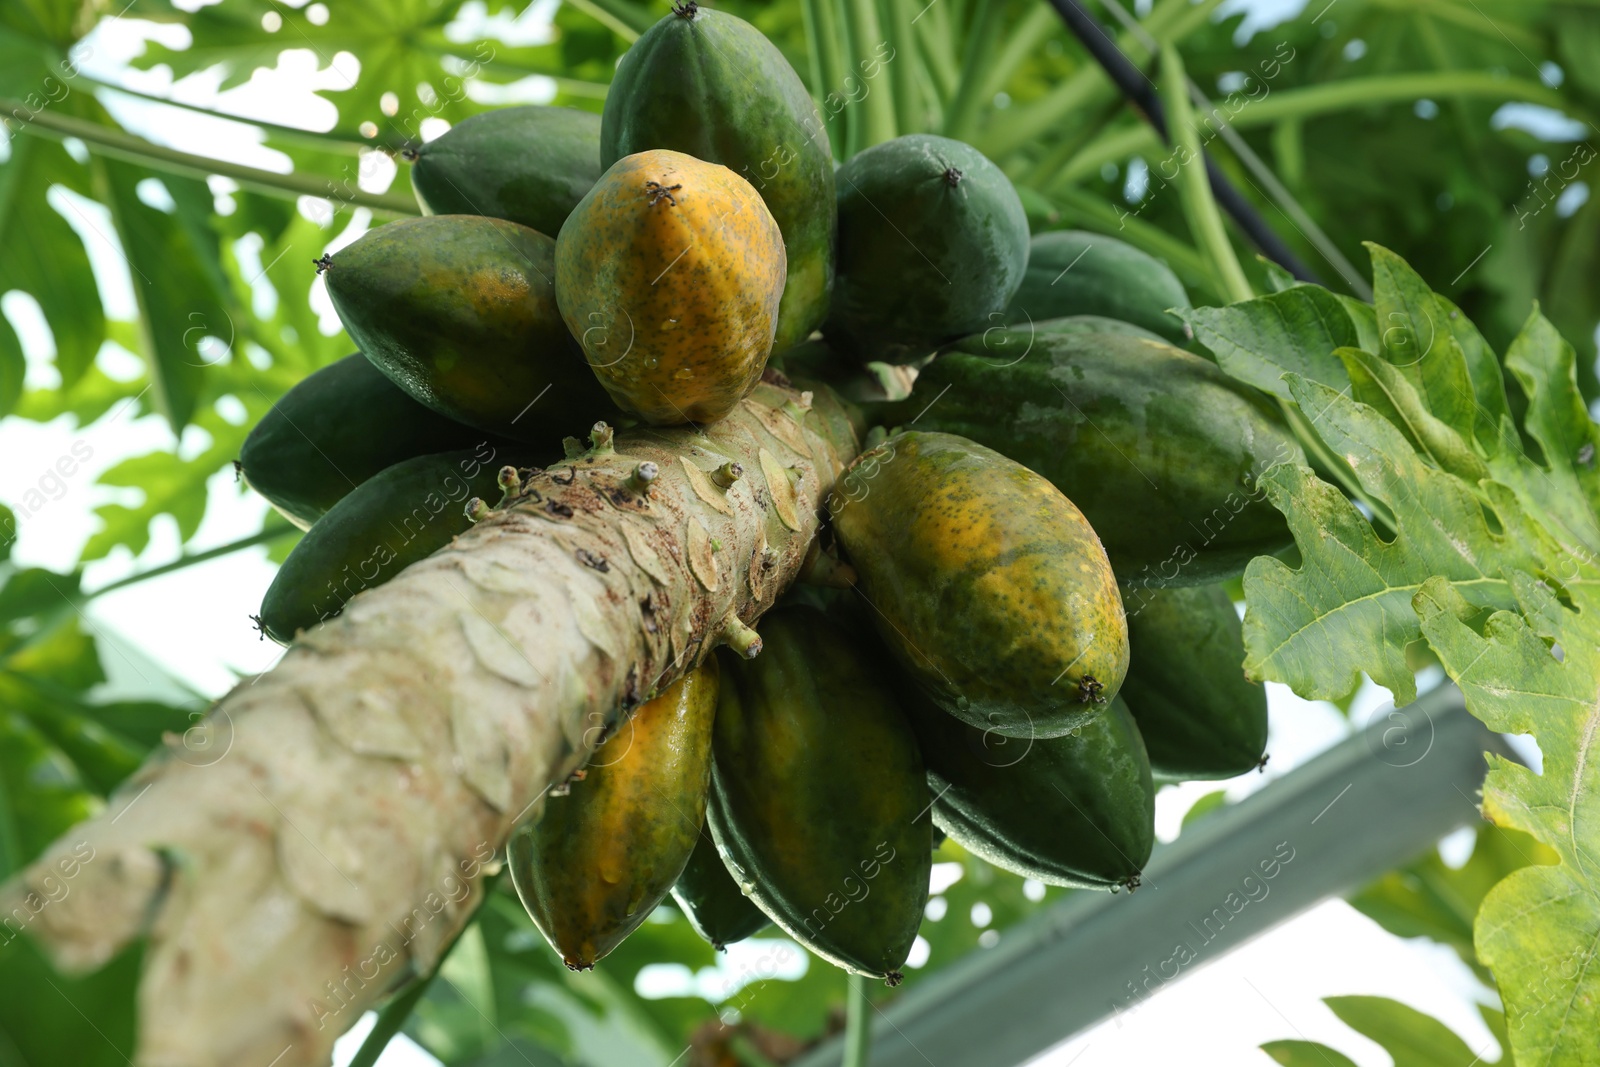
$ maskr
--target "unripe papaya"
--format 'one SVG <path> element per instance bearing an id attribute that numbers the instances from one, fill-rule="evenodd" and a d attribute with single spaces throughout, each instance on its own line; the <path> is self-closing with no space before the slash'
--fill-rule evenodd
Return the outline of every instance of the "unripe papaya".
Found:
<path id="1" fill-rule="evenodd" d="M 936 705 L 968 723 L 1009 736 L 1058 738 L 1100 714 L 1121 684 L 1128 660 L 1127 634 L 1116 580 L 1095 532 L 1074 503 L 1042 477 L 994 451 L 949 433 L 900 432 L 857 459 L 828 501 L 835 533 L 857 574 L 879 632 L 907 673 Z"/>
<path id="2" fill-rule="evenodd" d="M 1054 885 L 1094 888 L 1134 887 L 1151 853 L 1154 839 L 1154 790 L 1151 768 L 1137 724 L 1120 698 L 1114 698 L 1106 712 L 1061 738 L 1009 738 L 970 726 L 913 696 L 906 701 L 935 796 L 935 823 L 962 847 L 1001 868 Z"/>
<path id="3" fill-rule="evenodd" d="M 291 550 L 264 596 L 258 621 L 265 636 L 287 645 L 298 633 L 340 613 L 346 601 L 357 593 L 385 583 L 405 567 L 438 551 L 472 524 L 465 514 L 466 503 L 475 496 L 498 501 L 497 474 L 508 458 L 487 441 L 475 450 L 414 457 L 372 476 L 334 505 Z"/>
<path id="4" fill-rule="evenodd" d="M 1017 193 L 1000 169 L 970 145 L 934 135 L 912 134 L 869 147 L 846 162 L 837 174 L 839 242 L 837 273 L 829 318 L 823 330 L 831 342 L 861 358 L 904 362 L 927 354 L 941 343 L 996 324 L 1021 283 L 1030 252 L 1027 220 Z"/>
<path id="5" fill-rule="evenodd" d="M 765 649 L 754 661 L 726 659 L 716 721 L 712 795 L 708 820 L 719 849 L 742 889 L 782 928 L 816 954 L 848 969 L 895 983 L 913 944 L 926 901 L 931 867 L 930 796 L 916 742 L 889 685 L 869 667 L 853 644 L 816 609 L 797 606 L 774 609 L 759 621 Z"/>
<path id="6" fill-rule="evenodd" d="M 1220 586 L 1128 591 L 1127 599 L 1131 661 L 1122 692 L 1143 734 L 1153 768 L 1158 775 L 1179 779 L 1224 779 L 1244 773 L 1262 765 L 1268 733 L 1268 707 L 1265 687 L 1247 680 L 1242 667 L 1245 656 L 1241 623 L 1228 593 Z"/>
<path id="7" fill-rule="evenodd" d="M 629 155 L 612 166 L 572 213 L 558 237 L 555 260 L 556 294 L 568 327 L 579 338 L 593 372 L 620 407 L 656 425 L 711 422 L 726 416 L 759 380 L 770 354 L 785 275 L 785 255 L 779 228 L 753 188 L 730 169 L 675 152 L 658 150 Z"/>
<path id="8" fill-rule="evenodd" d="M 825 316 L 834 267 L 835 227 L 834 171 L 828 137 L 814 100 L 784 56 L 760 31 L 736 15 L 679 2 L 672 11 L 637 39 L 620 60 L 606 97 L 601 135 L 601 162 L 607 166 L 632 153 L 665 148 L 729 167 L 755 187 L 782 232 L 788 271 L 777 318 L 774 352 L 804 341 Z"/>
<path id="9" fill-rule="evenodd" d="M 422 406 L 394 384 L 366 358 L 357 352 L 309 375 L 278 399 L 245 439 L 237 465 L 242 479 L 296 526 L 307 529 L 358 485 L 394 464 L 416 456 L 472 447 L 486 440 L 486 435 Z"/>
<path id="10" fill-rule="evenodd" d="M 505 219 L 554 236 L 577 203 L 597 181 L 603 169 L 599 160 L 600 118 L 594 113 L 563 107 L 530 105 L 500 108 L 469 117 L 439 137 L 422 145 L 412 156 L 411 183 L 424 214 L 471 214 Z"/>
<path id="11" fill-rule="evenodd" d="M 672 890 L 673 896 L 698 934 L 720 951 L 727 945 L 741 941 L 767 926 L 771 920 L 740 889 L 717 850 L 708 830 L 703 831 L 686 866 Z"/>
<path id="12" fill-rule="evenodd" d="M 917 418 L 917 427 L 968 436 L 1045 476 L 1080 507 L 1101 538 L 1119 580 L 1127 586 L 1204 585 L 1239 575 L 1250 558 L 1280 550 L 1292 542 L 1285 521 L 1257 489 L 1257 477 L 1276 462 L 1304 463 L 1304 453 L 1277 413 L 1259 394 L 1225 376 L 1213 363 L 1164 343 L 1127 334 L 1033 331 L 1020 327 L 965 338 L 920 371 L 912 396 L 882 412 L 885 423 Z"/>
<path id="13" fill-rule="evenodd" d="M 1036 235 L 1031 241 L 1027 268 L 1020 286 L 1006 310 L 1004 320 L 1009 325 L 1077 315 L 1096 315 L 1130 323 L 1155 332 L 1174 344 L 1183 345 L 1189 340 L 1186 325 L 1167 309 L 1189 307 L 1188 294 L 1177 277 L 1163 262 L 1124 242 L 1102 234 L 1079 231 L 1055 231 Z"/>
<path id="14" fill-rule="evenodd" d="M 467 425 L 522 440 L 543 442 L 555 426 L 572 433 L 616 411 L 598 386 L 560 316 L 555 299 L 553 238 L 506 220 L 464 215 L 442 215 L 396 221 L 377 227 L 321 264 L 330 297 L 347 331 L 373 363 L 418 402 Z"/>
<path id="15" fill-rule="evenodd" d="M 508 866 L 518 895 L 539 930 L 572 970 L 587 970 L 616 947 L 646 919 L 679 878 L 702 832 L 710 774 L 713 721 L 717 710 L 718 664 L 710 657 L 702 667 L 688 673 L 644 705 L 593 753 L 582 779 L 571 784 L 567 796 L 548 795 L 540 818 L 514 835 L 508 846 Z"/>

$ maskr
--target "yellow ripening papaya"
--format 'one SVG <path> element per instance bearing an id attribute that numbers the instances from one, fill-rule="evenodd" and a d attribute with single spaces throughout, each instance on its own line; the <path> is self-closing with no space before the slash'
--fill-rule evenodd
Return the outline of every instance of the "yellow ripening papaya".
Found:
<path id="1" fill-rule="evenodd" d="M 620 158 L 575 208 L 558 235 L 555 256 L 555 297 L 567 326 L 578 339 L 597 378 L 620 407 L 656 425 L 711 422 L 726 416 L 760 379 L 772 349 L 787 267 L 782 233 L 752 185 L 728 168 L 673 151 L 651 150 Z"/>
<path id="2" fill-rule="evenodd" d="M 857 458 L 828 500 L 834 531 L 856 571 L 877 629 L 901 665 L 935 704 L 972 725 L 1008 736 L 1060 737 L 1100 714 L 1122 683 L 1129 661 L 1128 633 L 1119 591 L 1100 539 L 1078 508 L 1046 479 L 997 452 L 951 433 L 900 432 Z"/>
<path id="3" fill-rule="evenodd" d="M 550 795 L 538 820 L 514 834 L 508 846 L 508 863 L 515 889 L 535 924 L 571 970 L 588 969 L 617 946 L 642 923 L 678 880 L 702 832 L 709 786 L 713 724 L 718 694 L 718 666 L 712 657 L 703 666 L 687 674 L 644 705 L 594 752 L 581 780 L 572 783 L 566 796 Z"/>

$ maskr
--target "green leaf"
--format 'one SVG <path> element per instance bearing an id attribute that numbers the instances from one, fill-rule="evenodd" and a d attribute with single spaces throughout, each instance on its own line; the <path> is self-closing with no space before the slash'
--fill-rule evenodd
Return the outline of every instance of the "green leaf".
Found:
<path id="1" fill-rule="evenodd" d="M 1383 1047 L 1393 1058 L 1394 1067 L 1461 1067 L 1477 1058 L 1460 1037 L 1437 1020 L 1392 999 L 1370 996 L 1327 997 L 1325 1003 L 1344 1022 Z"/>
<path id="2" fill-rule="evenodd" d="M 1463 349 L 1450 326 L 1448 315 L 1426 283 L 1399 257 L 1379 245 L 1368 243 L 1373 262 L 1375 306 L 1380 333 L 1381 353 L 1427 401 L 1427 408 L 1435 417 L 1471 441 L 1481 419 L 1492 437 L 1498 433 L 1498 422 L 1487 411 L 1480 414 L 1475 387 Z M 1493 382 L 1501 381 L 1497 370 Z"/>
<path id="3" fill-rule="evenodd" d="M 1287 1067 L 1357 1067 L 1355 1062 L 1336 1050 L 1318 1043 L 1301 1040 L 1280 1040 L 1265 1043 L 1259 1047 L 1275 1061 Z"/>
<path id="4" fill-rule="evenodd" d="M 0 998 L 0 1062 L 9 1067 L 54 1067 L 63 1063 L 79 1067 L 128 1067 L 135 1048 L 135 1004 L 143 947 L 135 943 L 94 974 L 72 979 L 57 973 L 25 936 L 4 944 L 5 935 L 0 935 L 0 986 L 7 994 Z M 63 877 L 60 885 L 70 893 L 71 880 Z"/>
<path id="5" fill-rule="evenodd" d="M 1359 345 L 1362 340 L 1355 323 L 1337 296 L 1317 286 L 1299 285 L 1226 307 L 1178 309 L 1174 311 L 1192 327 L 1196 339 L 1215 355 L 1220 366 L 1231 376 L 1287 400 L 1292 400 L 1283 376 L 1289 372 L 1336 389 L 1346 388 L 1350 381 L 1334 350 Z"/>
<path id="6" fill-rule="evenodd" d="M 0 166 L 0 245 L 6 252 L 0 259 L 0 294 L 16 288 L 35 297 L 54 339 L 56 365 L 67 387 L 76 382 L 88 369 L 105 335 L 105 315 L 84 245 L 69 223 L 48 204 L 46 194 L 54 184 L 87 195 L 87 174 L 60 146 L 31 135 L 11 138 L 11 157 Z"/>
<path id="7" fill-rule="evenodd" d="M 1478 961 L 1473 942 L 1473 920 L 1486 893 L 1505 876 L 1530 864 L 1558 862 L 1557 854 L 1524 833 L 1500 828 L 1486 822 L 1479 827 L 1470 860 L 1456 870 L 1446 865 L 1436 849 L 1415 862 L 1388 872 L 1347 899 L 1351 905 L 1398 937 L 1426 937 L 1452 948 L 1488 985 L 1493 983 L 1489 970 Z"/>
<path id="8" fill-rule="evenodd" d="M 1474 485 L 1489 474 L 1487 466 L 1453 428 L 1435 418 L 1403 374 L 1381 358 L 1357 348 L 1341 348 L 1334 353 L 1344 364 L 1350 379 L 1355 399 L 1372 407 L 1403 432 L 1413 447 L 1433 461 L 1436 466 Z"/>
<path id="9" fill-rule="evenodd" d="M 26 363 L 20 340 L 7 319 L 0 315 L 0 417 L 11 414 L 22 395 L 26 368 Z"/>
<path id="10" fill-rule="evenodd" d="M 154 403 L 178 434 L 193 419 L 208 361 L 197 346 L 209 335 L 231 346 L 236 330 L 232 316 L 222 302 L 222 277 L 216 236 L 182 220 L 178 213 L 168 214 L 141 201 L 135 189 L 144 180 L 155 180 L 145 171 L 130 164 L 97 158 L 103 196 L 110 208 L 141 315 L 141 350 L 149 365 Z M 192 219 L 197 197 L 209 208 L 212 196 L 203 182 L 167 177 L 160 180 L 174 201 L 190 201 L 183 214 Z"/>
<path id="11" fill-rule="evenodd" d="M 1449 306 L 1427 291 L 1399 261 L 1375 249 L 1384 354 L 1428 353 L 1392 373 L 1347 351 L 1357 390 L 1376 406 L 1291 375 L 1290 391 L 1303 410 L 1322 410 L 1317 431 L 1351 464 L 1366 492 L 1392 509 L 1397 534 L 1385 543 L 1353 507 L 1303 469 L 1280 466 L 1263 476 L 1266 494 L 1287 517 L 1304 562 L 1297 571 L 1269 557 L 1252 561 L 1245 578 L 1247 667 L 1253 675 L 1286 682 L 1303 696 L 1336 697 L 1365 670 L 1405 705 L 1416 694 L 1405 648 L 1422 638 L 1464 694 L 1469 711 L 1497 732 L 1532 734 L 1544 756 L 1542 774 L 1493 755 L 1483 791 L 1483 811 L 1497 825 L 1527 833 L 1556 855 L 1537 854 L 1487 892 L 1475 919 L 1476 956 L 1491 968 L 1507 1008 L 1507 1031 L 1517 1063 L 1593 1063 L 1593 1035 L 1600 1032 L 1600 850 L 1594 845 L 1600 810 L 1600 550 L 1595 524 L 1595 429 L 1577 391 L 1573 351 L 1536 312 L 1505 357 L 1528 399 L 1522 429 L 1543 455 L 1524 456 L 1508 415 L 1488 438 L 1476 399 L 1463 419 L 1462 383 L 1480 339 L 1465 326 L 1450 325 Z M 1472 1054 L 1406 1015 L 1407 1031 L 1427 1031 L 1396 1063 L 1464 1062 Z M 1491 477 L 1462 458 L 1475 422 Z M 1459 909 L 1454 918 L 1434 919 L 1460 951 Z M 1364 1023 L 1385 1027 L 1406 1013 L 1386 1006 Z M 1453 437 L 1452 456 L 1443 456 L 1437 442 Z M 1447 1048 L 1452 1059 L 1425 1058 Z M 1366 1002 L 1352 1012 L 1377 1011 Z"/>

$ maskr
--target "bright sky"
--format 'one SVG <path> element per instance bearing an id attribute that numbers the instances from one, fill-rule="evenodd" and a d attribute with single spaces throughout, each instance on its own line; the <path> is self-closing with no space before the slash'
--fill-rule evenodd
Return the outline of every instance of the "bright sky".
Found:
<path id="1" fill-rule="evenodd" d="M 1384 1067 L 1388 1056 L 1336 1020 L 1320 999 L 1333 994 L 1386 994 L 1443 1019 L 1491 1063 L 1498 1053 L 1472 1005 L 1488 994 L 1448 950 L 1392 937 L 1339 900 L 1312 909 L 1221 961 L 1169 984 L 1147 1002 L 1135 1020 L 1101 1025 L 1034 1062 L 1042 1067 L 1124 1067 L 1128 1064 L 1169 1063 L 1222 1067 L 1271 1062 L 1256 1047 L 1267 1039 L 1302 1036 L 1335 1045 L 1364 1067 Z M 164 691 L 163 671 L 208 697 L 223 693 L 237 676 L 269 668 L 280 652 L 259 639 L 249 621 L 274 571 L 256 548 L 109 595 L 89 608 L 92 625 L 130 651 L 106 654 L 119 693 Z M 9 417 L 0 423 L 0 500 L 16 503 L 43 478 L 59 456 L 76 455 L 83 464 L 37 513 L 23 522 L 15 556 L 20 563 L 69 569 L 97 524 L 92 508 L 128 493 L 93 485 L 100 472 L 124 458 L 174 444 L 164 422 L 152 414 L 137 418 L 119 410 L 80 430 L 64 418 L 44 426 Z M 126 65 L 148 36 L 182 46 L 187 31 L 124 20 L 96 32 L 90 71 L 98 77 L 183 101 L 289 125 L 326 129 L 334 120 L 333 106 L 311 94 L 359 76 L 359 63 L 343 54 L 322 70 L 308 52 L 285 51 L 274 71 L 257 74 L 247 85 L 218 95 L 218 77 L 201 74 L 174 85 L 167 71 L 136 72 Z M 118 120 L 155 141 L 271 169 L 288 170 L 288 159 L 257 144 L 246 126 L 102 93 Z M 1272 686 L 1272 772 L 1230 782 L 1230 794 L 1242 796 L 1346 736 L 1347 724 L 1331 706 L 1308 703 Z M 132 318 L 134 305 L 127 270 L 103 209 L 78 199 L 74 211 L 55 205 L 83 233 L 108 310 L 117 318 Z M 237 492 L 227 472 L 217 475 L 207 516 L 191 549 L 202 550 L 255 532 L 266 507 L 258 498 Z M 50 338 L 29 298 L 7 293 L 0 306 L 25 340 L 31 384 L 54 381 Z M 163 519 L 146 551 L 135 561 L 124 549 L 85 569 L 88 589 L 175 558 L 179 547 L 175 524 Z M 468 22 L 508 37 L 536 41 L 553 5 L 539 0 L 520 21 L 486 20 L 481 3 L 469 6 Z M 1158 831 L 1170 840 L 1184 811 L 1215 783 L 1195 783 L 1166 789 L 1158 800 Z M 513 89 L 492 92 L 495 103 L 547 100 L 549 84 L 531 78 Z M 1266 26 L 1304 6 L 1306 0 L 1255 0 L 1255 22 Z M 407 1041 L 397 1041 L 380 1062 L 386 1067 L 437 1062 Z M 138 373 L 132 356 L 109 343 L 99 359 L 109 375 Z M 1369 685 L 1358 704 L 1356 721 L 1366 721 L 1386 695 Z M 655 993 L 687 991 L 692 979 L 657 975 Z M 1448 839 L 1451 854 L 1464 862 L 1469 833 Z M 1250 977 L 1270 977 L 1271 1003 L 1247 983 Z M 341 1042 L 338 1063 L 347 1062 L 359 1042 L 354 1035 Z M 178 447 L 188 452 L 204 444 L 194 429 Z M 327 235 L 347 242 L 368 222 L 359 216 L 352 231 Z M 306 292 L 331 317 L 324 295 Z M 737 953 L 722 965 L 736 971 Z"/>

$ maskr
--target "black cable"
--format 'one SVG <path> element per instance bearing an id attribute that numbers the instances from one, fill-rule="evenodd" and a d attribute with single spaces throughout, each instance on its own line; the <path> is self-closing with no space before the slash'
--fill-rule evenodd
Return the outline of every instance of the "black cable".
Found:
<path id="1" fill-rule="evenodd" d="M 1154 87 L 1142 71 L 1129 60 L 1077 0 L 1049 0 L 1065 23 L 1120 91 L 1143 115 L 1164 140 L 1170 142 L 1164 109 Z M 1300 281 L 1323 284 L 1268 224 L 1208 155 L 1205 155 L 1206 170 L 1216 202 L 1234 221 L 1264 256 L 1280 265 Z"/>

